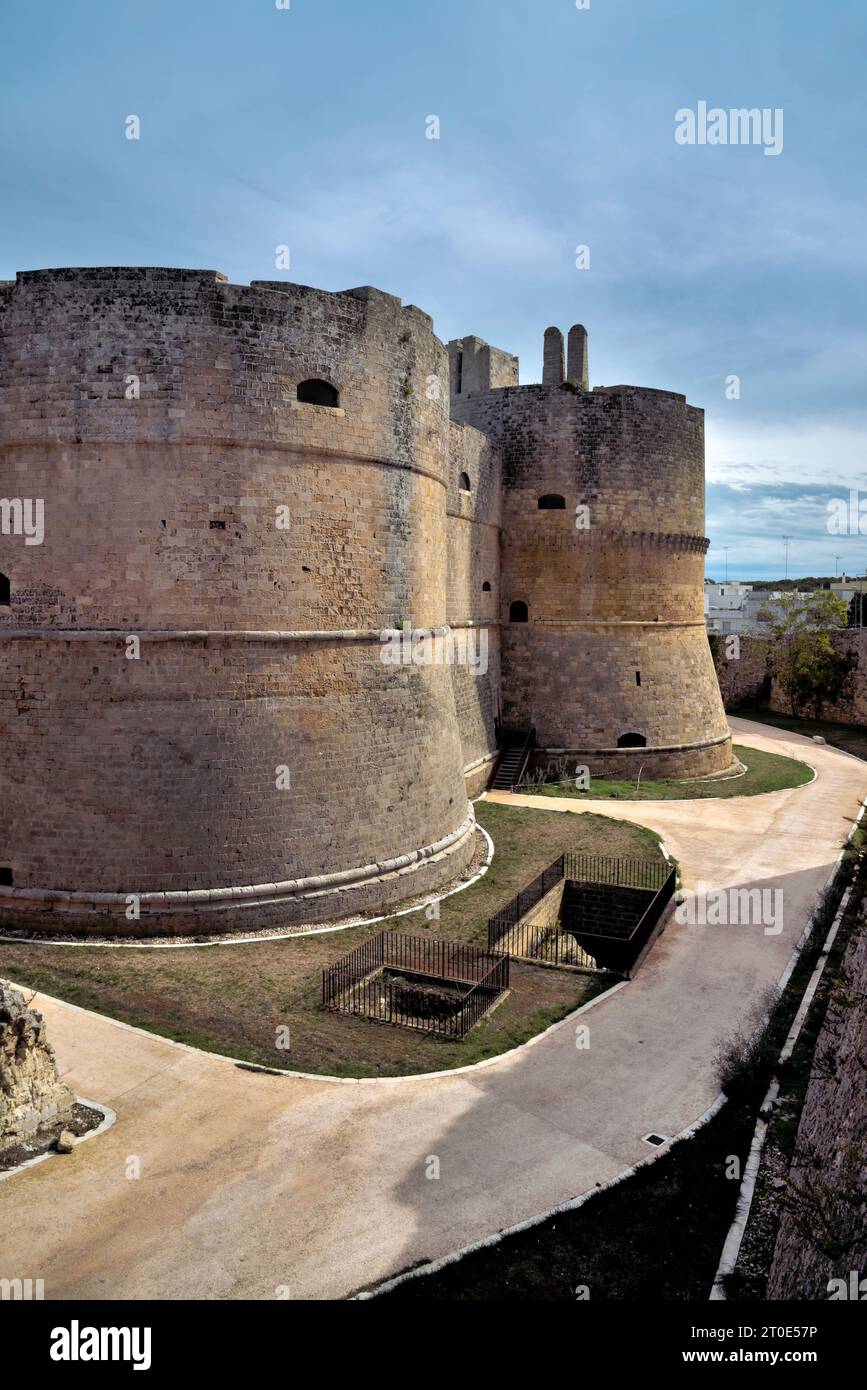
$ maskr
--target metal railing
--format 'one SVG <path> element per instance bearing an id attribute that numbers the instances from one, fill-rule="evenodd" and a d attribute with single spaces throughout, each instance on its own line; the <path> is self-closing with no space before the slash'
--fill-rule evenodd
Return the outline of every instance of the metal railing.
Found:
<path id="1" fill-rule="evenodd" d="M 488 949 L 492 950 L 496 939 L 496 932 L 492 936 L 491 924 L 495 922 L 502 928 L 500 936 L 528 912 L 553 888 L 565 877 L 564 868 L 564 855 L 560 857 L 501 908 L 489 919 L 488 932 Z"/>
<path id="2" fill-rule="evenodd" d="M 628 935 L 617 937 L 604 933 L 596 933 L 582 928 L 576 935 L 581 947 L 597 960 L 597 967 L 629 979 L 639 957 L 654 931 L 674 894 L 676 886 L 676 870 L 671 868 L 662 886 L 655 892 L 643 914 L 634 925 Z"/>
<path id="3" fill-rule="evenodd" d="M 667 863 L 566 852 L 488 920 L 488 951 L 500 950 L 511 957 L 606 971 L 628 975 L 676 889 L 676 870 Z M 558 918 L 556 923 L 526 920 L 543 897 L 562 881 L 579 894 L 583 883 L 592 887 L 642 889 L 647 896 L 643 912 L 640 897 L 636 910 L 618 904 L 615 910 L 623 913 L 623 925 L 613 932 L 609 926 L 594 932 L 591 927 L 577 929 Z"/>
<path id="4" fill-rule="evenodd" d="M 629 887 L 659 889 L 664 885 L 670 871 L 670 863 L 619 857 L 612 857 L 573 852 L 568 852 L 562 856 L 564 867 L 563 876 L 568 879 Z"/>
<path id="5" fill-rule="evenodd" d="M 482 1017 L 509 986 L 509 957 L 464 943 L 417 937 L 384 930 L 322 971 L 322 1006 L 386 1023 L 413 1028 L 451 1038 L 461 1039 Z"/>

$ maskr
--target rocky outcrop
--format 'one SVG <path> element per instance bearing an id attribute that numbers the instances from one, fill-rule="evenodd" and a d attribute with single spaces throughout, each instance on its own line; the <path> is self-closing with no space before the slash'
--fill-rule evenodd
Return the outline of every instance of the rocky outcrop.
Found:
<path id="1" fill-rule="evenodd" d="M 0 1149 L 37 1137 L 69 1119 L 75 1098 L 73 1092 L 59 1080 L 54 1050 L 47 1041 L 44 1017 L 36 1010 L 29 1008 L 21 992 L 0 980 Z"/>

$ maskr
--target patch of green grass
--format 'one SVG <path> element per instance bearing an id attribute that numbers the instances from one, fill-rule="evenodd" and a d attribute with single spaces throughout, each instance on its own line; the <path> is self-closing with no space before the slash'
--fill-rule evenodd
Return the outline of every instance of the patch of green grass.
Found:
<path id="1" fill-rule="evenodd" d="M 813 771 L 807 764 L 795 759 L 745 746 L 734 745 L 733 753 L 747 768 L 745 775 L 724 779 L 695 782 L 672 780 L 657 781 L 646 779 L 631 781 L 592 778 L 589 791 L 578 791 L 572 781 L 519 789 L 531 794 L 555 797 L 572 797 L 577 799 L 650 800 L 708 799 L 749 796 L 802 786 L 813 779 Z"/>
<path id="2" fill-rule="evenodd" d="M 495 855 L 485 875 L 470 889 L 447 898 L 440 904 L 440 920 L 429 923 L 431 934 L 486 944 L 488 919 L 566 850 L 579 850 L 591 854 L 634 858 L 659 862 L 662 857 L 659 835 L 645 827 L 588 812 L 578 816 L 483 801 L 475 804 L 478 823 L 487 830 L 495 845 Z M 419 921 L 413 916 L 388 920 L 386 928 L 414 931 Z"/>
<path id="3" fill-rule="evenodd" d="M 567 849 L 659 861 L 659 837 L 642 827 L 588 813 L 564 814 L 480 802 L 476 808 L 479 821 L 491 835 L 497 848 L 490 869 L 473 886 L 441 901 L 439 920 L 428 920 L 421 911 L 370 926 L 236 946 L 227 944 L 178 950 L 122 949 L 0 943 L 0 973 L 22 984 L 179 1041 L 264 1066 L 346 1076 L 403 1075 L 462 1066 L 510 1050 L 573 1011 L 611 983 L 611 979 L 512 962 L 510 993 L 495 1011 L 460 1042 L 325 1011 L 321 1005 L 321 969 L 383 928 L 447 939 L 487 943 L 487 919 Z M 288 1025 L 290 1049 L 277 1046 Z"/>

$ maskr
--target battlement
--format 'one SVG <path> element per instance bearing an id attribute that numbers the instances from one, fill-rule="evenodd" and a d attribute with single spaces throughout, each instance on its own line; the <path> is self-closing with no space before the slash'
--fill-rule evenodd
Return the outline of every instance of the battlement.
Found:
<path id="1" fill-rule="evenodd" d="M 246 302 L 252 311 L 259 304 L 268 304 L 272 295 L 280 295 L 283 309 L 288 309 L 287 300 L 298 307 L 316 305 L 324 315 L 331 308 L 336 315 L 345 319 L 347 304 L 354 302 L 367 307 L 356 316 L 360 325 L 379 316 L 408 318 L 420 327 L 432 331 L 433 319 L 416 305 L 403 305 L 400 298 L 369 285 L 353 287 L 340 291 L 329 291 L 289 280 L 254 280 L 248 285 L 232 283 L 224 273 L 210 269 L 158 267 L 109 266 L 48 268 L 17 272 L 15 281 L 0 281 L 0 304 L 22 294 L 34 293 L 60 300 L 68 296 L 97 298 L 106 307 L 115 298 L 157 295 L 176 298 L 179 310 L 186 305 L 191 312 L 196 295 L 210 291 L 231 300 Z"/>
<path id="2" fill-rule="evenodd" d="M 74 267 L 21 272 L 0 294 L 4 373 L 0 387 L 0 444 L 54 442 L 153 444 L 158 441 L 231 447 L 279 442 L 288 447 L 379 458 L 403 468 L 418 468 L 446 482 L 447 358 L 429 314 L 369 285 L 334 292 L 280 279 L 237 286 L 216 270 L 154 267 Z"/>

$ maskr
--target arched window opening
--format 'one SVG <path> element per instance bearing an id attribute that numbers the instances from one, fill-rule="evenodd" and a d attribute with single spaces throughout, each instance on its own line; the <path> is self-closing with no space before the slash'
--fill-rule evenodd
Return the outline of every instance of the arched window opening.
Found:
<path id="1" fill-rule="evenodd" d="M 339 390 L 326 381 L 318 379 L 310 379 L 299 384 L 297 390 L 297 398 L 299 402 L 335 408 L 339 406 Z"/>
<path id="2" fill-rule="evenodd" d="M 482 592 L 491 592 L 491 582 L 485 581 L 482 586 Z"/>
<path id="3" fill-rule="evenodd" d="M 459 486 L 461 491 L 468 493 L 471 491 L 471 484 L 469 476 L 465 471 L 460 474 Z"/>
<path id="4" fill-rule="evenodd" d="M 511 603 L 509 611 L 509 620 L 513 623 L 526 623 L 528 620 L 528 607 L 527 603 L 521 600 L 516 600 Z"/>
<path id="5" fill-rule="evenodd" d="M 549 494 L 539 497 L 538 502 L 538 508 L 548 510 L 560 510 L 565 509 L 565 497 L 555 494 Z"/>
<path id="6" fill-rule="evenodd" d="M 617 748 L 641 748 L 647 746 L 647 740 L 645 736 L 641 734 L 633 732 L 623 733 L 617 741 Z"/>
<path id="7" fill-rule="evenodd" d="M 9 577 L 7 575 L 0 573 L 0 607 L 9 607 L 11 604 L 11 585 Z"/>

